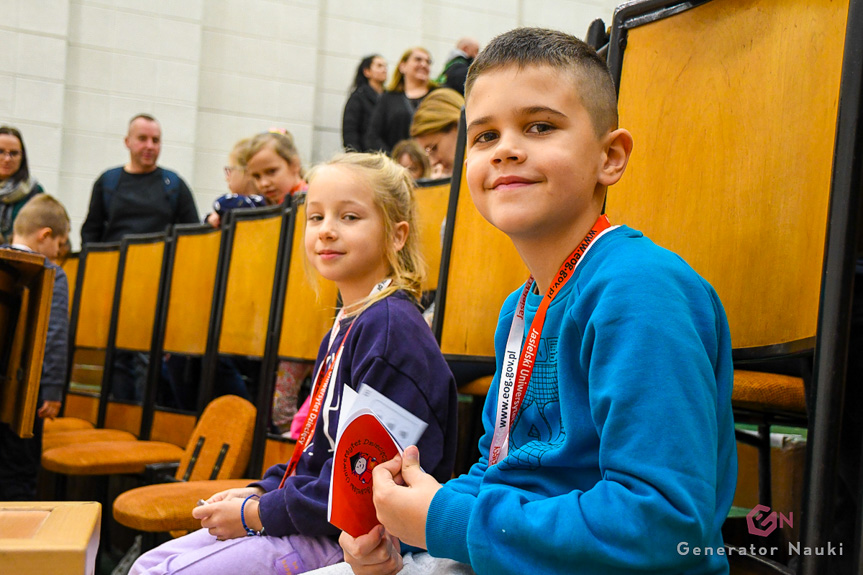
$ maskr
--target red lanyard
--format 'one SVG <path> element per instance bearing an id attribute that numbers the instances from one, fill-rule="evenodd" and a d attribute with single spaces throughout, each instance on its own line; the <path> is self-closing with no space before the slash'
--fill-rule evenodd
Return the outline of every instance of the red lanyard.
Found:
<path id="1" fill-rule="evenodd" d="M 604 233 L 612 228 L 606 215 L 601 215 L 585 237 L 563 263 L 550 287 L 543 298 L 533 319 L 523 346 L 524 334 L 524 315 L 526 299 L 534 283 L 532 275 L 526 282 L 515 312 L 505 350 L 500 378 L 496 425 L 489 453 L 489 465 L 494 465 L 507 455 L 509 430 L 518 413 L 528 387 L 536 360 L 540 337 L 549 305 L 557 294 L 574 274 L 576 268 L 594 241 Z"/>
<path id="2" fill-rule="evenodd" d="M 321 410 L 328 385 L 343 350 L 345 342 L 355 322 L 354 320 L 349 327 L 330 363 L 326 370 L 320 367 L 315 383 L 313 400 L 310 406 L 309 413 L 301 434 L 297 441 L 294 451 L 279 486 L 281 489 L 289 476 L 293 475 L 300 457 L 308 446 L 314 434 L 315 425 Z M 336 324 L 341 319 L 337 317 Z"/>
<path id="3" fill-rule="evenodd" d="M 355 317 L 341 342 L 328 367 L 324 369 L 325 363 L 320 365 L 313 389 L 313 399 L 310 405 L 309 413 L 301 434 L 297 441 L 294 451 L 278 488 L 283 487 L 288 477 L 294 474 L 299 459 L 310 443 L 314 434 L 315 426 L 321 410 L 329 383 L 336 368 L 340 361 L 344 346 L 350 332 L 357 318 Z M 340 328 L 340 322 L 345 315 L 343 307 L 337 316 L 330 334 L 327 357 L 330 357 L 330 351 Z M 370 296 L 382 291 L 389 286 L 392 280 L 388 278 L 375 286 L 371 291 Z"/>

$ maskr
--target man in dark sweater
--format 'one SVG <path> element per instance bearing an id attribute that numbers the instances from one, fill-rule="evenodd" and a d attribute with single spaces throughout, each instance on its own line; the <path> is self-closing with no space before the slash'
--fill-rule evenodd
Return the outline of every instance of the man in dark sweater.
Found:
<path id="1" fill-rule="evenodd" d="M 82 227 L 81 234 L 83 243 L 118 241 L 127 234 L 159 232 L 176 223 L 199 223 L 198 213 L 191 192 L 185 182 L 176 174 L 157 165 L 161 144 L 161 127 L 154 117 L 140 113 L 130 121 L 125 143 L 130 153 L 130 161 L 123 166 L 106 171 L 94 183 L 88 215 Z"/>

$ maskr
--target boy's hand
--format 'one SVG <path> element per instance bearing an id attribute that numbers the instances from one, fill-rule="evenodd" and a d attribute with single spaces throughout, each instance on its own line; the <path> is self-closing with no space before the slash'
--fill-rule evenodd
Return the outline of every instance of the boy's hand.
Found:
<path id="1" fill-rule="evenodd" d="M 61 402 L 57 401 L 44 401 L 42 405 L 37 412 L 38 417 L 43 418 L 54 419 L 59 413 L 61 406 Z"/>
<path id="2" fill-rule="evenodd" d="M 377 466 L 373 471 L 373 486 L 374 500 L 378 520 L 383 524 L 387 531 L 405 543 L 426 549 L 425 529 L 428 510 L 435 493 L 442 487 L 432 476 L 421 470 L 419 462 L 419 453 L 416 446 L 411 446 L 404 450 L 403 460 L 398 457 Z M 397 483 L 396 479 L 399 475 L 405 486 Z"/>
<path id="3" fill-rule="evenodd" d="M 378 525 L 365 535 L 355 538 L 343 531 L 338 541 L 343 550 L 345 561 L 349 564 L 356 575 L 391 575 L 399 572 L 403 567 L 399 539 L 387 533 L 383 525 Z"/>

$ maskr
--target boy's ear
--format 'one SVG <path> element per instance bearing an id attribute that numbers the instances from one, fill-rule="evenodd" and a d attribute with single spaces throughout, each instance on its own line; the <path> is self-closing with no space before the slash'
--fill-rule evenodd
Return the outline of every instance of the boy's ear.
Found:
<path id="1" fill-rule="evenodd" d="M 45 227 L 40 229 L 36 232 L 36 236 L 39 241 L 44 241 L 52 237 L 53 237 L 53 229 L 49 227 Z"/>
<path id="2" fill-rule="evenodd" d="M 607 134 L 604 139 L 604 144 L 602 162 L 600 168 L 599 181 L 602 185 L 607 186 L 613 185 L 622 177 L 628 162 L 633 146 L 633 140 L 631 134 L 623 128 L 619 128 Z"/>
<path id="3" fill-rule="evenodd" d="M 393 239 L 395 252 L 400 251 L 405 245 L 409 232 L 409 223 L 404 221 L 396 223 L 393 229 Z"/>

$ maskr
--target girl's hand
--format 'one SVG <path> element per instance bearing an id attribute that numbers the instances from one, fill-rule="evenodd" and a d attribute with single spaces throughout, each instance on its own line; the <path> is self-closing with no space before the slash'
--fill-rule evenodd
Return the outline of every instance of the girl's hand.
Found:
<path id="1" fill-rule="evenodd" d="M 206 218 L 206 222 L 214 228 L 220 228 L 220 216 L 215 212 L 211 212 Z"/>
<path id="2" fill-rule="evenodd" d="M 264 490 L 259 487 L 247 487 L 243 488 L 234 488 L 222 491 L 215 494 L 206 500 L 206 504 L 210 504 L 233 499 L 240 499 L 242 500 L 251 495 L 263 495 Z"/>
<path id="3" fill-rule="evenodd" d="M 416 446 L 411 446 L 404 450 L 403 459 L 398 457 L 375 467 L 373 471 L 373 486 L 374 502 L 378 519 L 388 532 L 404 542 L 417 547 L 426 548 L 425 530 L 428 511 L 434 495 L 442 487 L 432 476 L 421 470 L 419 462 L 419 453 Z M 399 475 L 404 487 L 397 482 Z"/>
<path id="4" fill-rule="evenodd" d="M 389 534 L 382 525 L 378 525 L 365 535 L 355 538 L 343 531 L 338 541 L 343 550 L 345 561 L 349 564 L 356 575 L 389 575 L 397 573 L 402 569 L 402 558 L 400 552 L 400 544 L 397 538 Z"/>
<path id="5" fill-rule="evenodd" d="M 197 507 L 192 510 L 193 517 L 200 520 L 202 528 L 207 528 L 210 534 L 221 540 L 243 537 L 247 534 L 242 525 L 240 511 L 243 499 L 233 498 Z M 246 521 L 252 513 L 257 517 L 257 501 L 250 500 L 245 507 Z"/>

